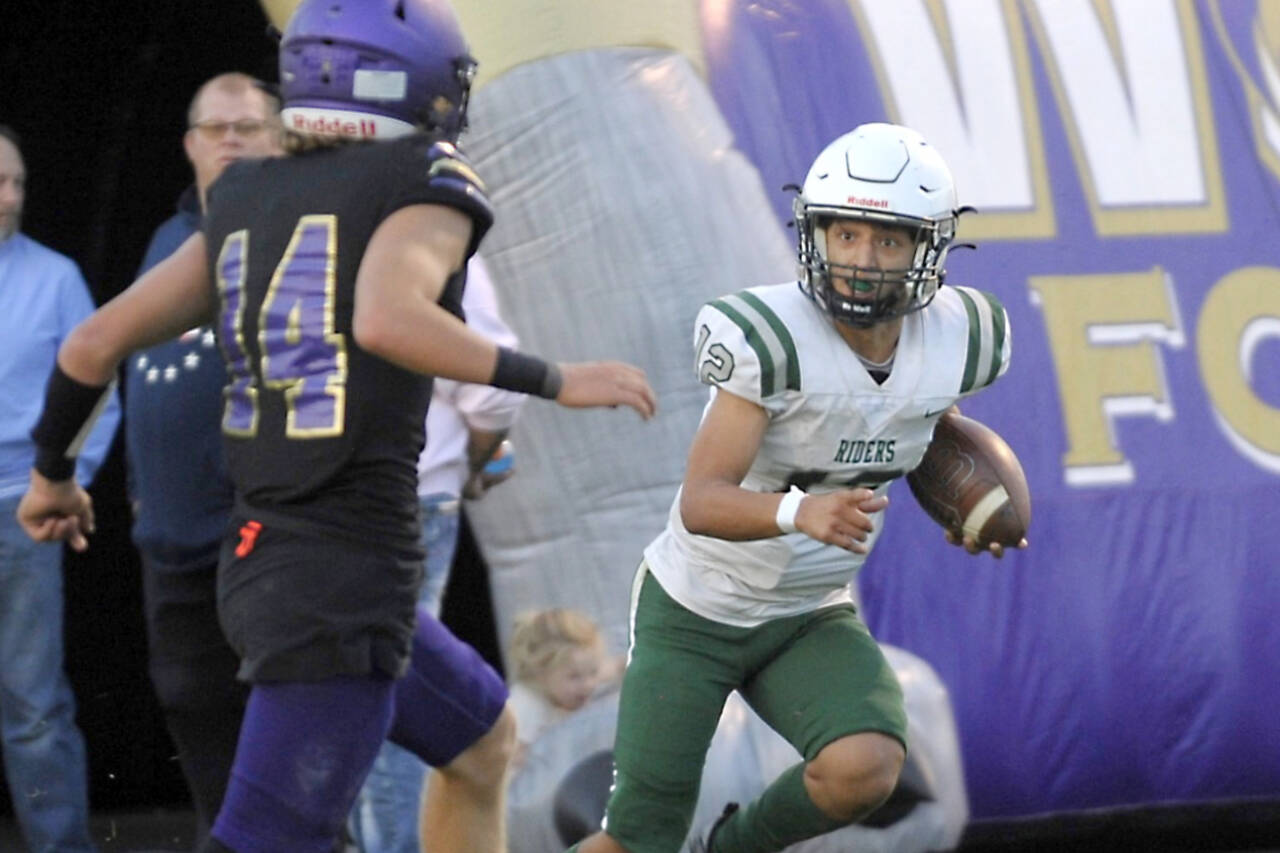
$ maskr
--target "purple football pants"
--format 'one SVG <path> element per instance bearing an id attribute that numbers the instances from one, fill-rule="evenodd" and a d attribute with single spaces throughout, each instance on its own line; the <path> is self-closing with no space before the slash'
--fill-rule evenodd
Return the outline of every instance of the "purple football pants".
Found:
<path id="1" fill-rule="evenodd" d="M 404 747 L 432 766 L 445 766 L 490 730 L 504 707 L 508 693 L 500 677 L 480 656 L 429 613 L 419 609 L 408 671 L 396 682 L 377 675 L 339 676 L 315 682 L 274 682 L 254 684 L 248 703 L 227 792 L 211 836 L 235 853 L 329 853 L 384 738 Z"/>

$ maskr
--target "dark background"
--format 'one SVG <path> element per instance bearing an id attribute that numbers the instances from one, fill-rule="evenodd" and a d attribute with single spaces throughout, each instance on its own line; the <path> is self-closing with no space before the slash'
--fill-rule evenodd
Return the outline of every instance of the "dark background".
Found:
<path id="1" fill-rule="evenodd" d="M 5 2 L 0 17 L 0 120 L 18 131 L 29 177 L 23 232 L 77 261 L 99 305 L 130 284 L 154 228 L 173 213 L 176 199 L 192 178 L 182 147 L 187 105 L 199 85 L 216 74 L 235 69 L 275 83 L 276 43 L 267 35 L 267 20 L 256 0 L 65 0 L 45 3 Z M 123 484 L 123 441 L 119 436 L 93 488 L 99 530 L 86 554 L 65 553 L 67 660 L 89 756 L 94 811 L 186 804 L 188 797 L 148 680 L 139 564 L 128 537 L 129 519 Z M 498 663 L 485 572 L 465 529 L 454 576 L 446 596 L 445 621 Z M 0 809 L 11 810 L 6 791 Z"/>

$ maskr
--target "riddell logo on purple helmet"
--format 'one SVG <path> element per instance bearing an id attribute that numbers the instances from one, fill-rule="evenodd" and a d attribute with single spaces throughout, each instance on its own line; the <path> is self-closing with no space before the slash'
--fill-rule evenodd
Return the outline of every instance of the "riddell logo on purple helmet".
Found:
<path id="1" fill-rule="evenodd" d="M 386 140 L 425 129 L 454 139 L 466 125 L 466 106 L 476 63 L 470 56 L 450 0 L 300 0 L 281 39 L 279 54 L 281 94 L 287 113 L 305 113 L 302 123 L 286 114 L 286 127 L 306 133 Z"/>
<path id="2" fill-rule="evenodd" d="M 320 135 L 337 135 L 349 137 L 368 138 L 377 138 L 377 123 L 371 120 L 364 119 L 356 120 L 347 120 L 317 116 L 311 118 L 295 113 L 291 118 L 292 129 L 302 132 Z"/>
<path id="3" fill-rule="evenodd" d="M 889 208 L 889 201 L 885 199 L 877 199 L 849 196 L 847 200 L 848 204 L 862 207 L 881 208 Z"/>

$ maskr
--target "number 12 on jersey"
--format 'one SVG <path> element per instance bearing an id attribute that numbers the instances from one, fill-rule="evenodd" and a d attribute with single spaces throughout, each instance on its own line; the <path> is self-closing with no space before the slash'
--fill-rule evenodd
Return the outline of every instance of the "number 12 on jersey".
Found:
<path id="1" fill-rule="evenodd" d="M 261 390 L 282 391 L 287 410 L 285 435 L 297 439 L 339 436 L 344 428 L 347 367 L 346 338 L 334 330 L 337 220 L 332 214 L 300 217 L 285 252 L 274 271 L 257 317 L 257 364 L 245 340 L 245 284 L 248 278 L 249 232 L 245 229 L 226 236 L 215 266 L 220 302 L 219 330 L 229 375 L 222 426 L 224 433 L 247 438 L 256 435 L 259 425 Z"/>

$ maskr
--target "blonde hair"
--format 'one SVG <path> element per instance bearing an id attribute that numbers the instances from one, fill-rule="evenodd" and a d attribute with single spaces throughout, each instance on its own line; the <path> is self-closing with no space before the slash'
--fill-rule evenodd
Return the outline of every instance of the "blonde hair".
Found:
<path id="1" fill-rule="evenodd" d="M 514 680 L 526 682 L 536 680 L 567 658 L 572 651 L 585 648 L 604 653 L 604 641 L 598 627 L 590 617 L 578 610 L 557 608 L 522 613 L 515 618 L 511 642 L 510 655 Z"/>
<path id="2" fill-rule="evenodd" d="M 359 144 L 373 144 L 372 140 L 361 138 L 344 136 L 333 134 L 322 134 L 302 133 L 285 127 L 282 131 L 282 150 L 289 155 L 295 155 L 320 150 L 327 150 Z"/>

